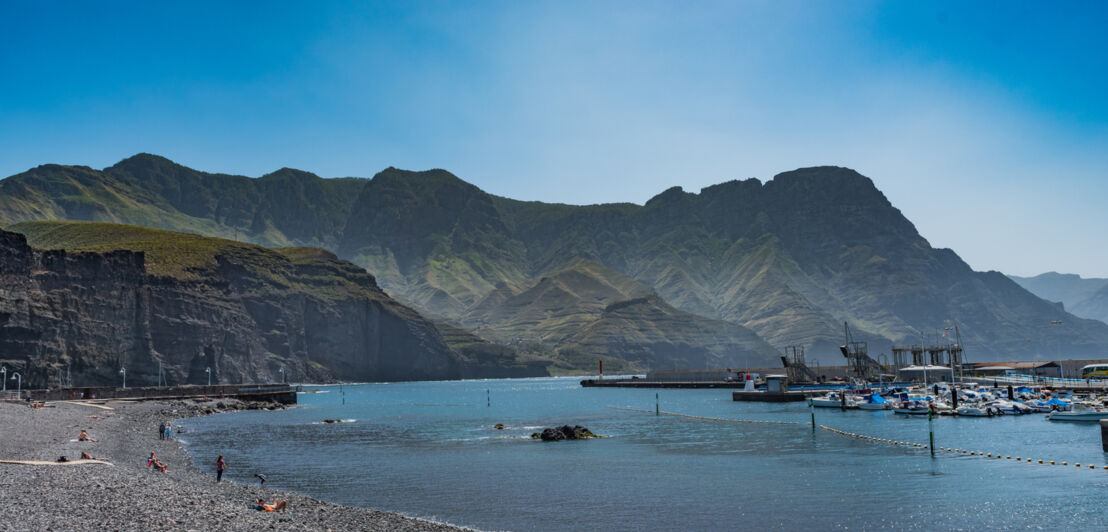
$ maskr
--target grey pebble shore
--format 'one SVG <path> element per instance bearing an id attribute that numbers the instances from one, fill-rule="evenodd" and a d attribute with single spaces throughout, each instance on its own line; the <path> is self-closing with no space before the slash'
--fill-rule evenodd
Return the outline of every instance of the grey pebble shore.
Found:
<path id="1" fill-rule="evenodd" d="M 230 482 L 215 483 L 213 455 L 211 471 L 198 471 L 178 441 L 158 439 L 157 428 L 160 422 L 205 414 L 217 401 L 202 405 L 189 401 L 157 402 L 107 401 L 108 410 L 78 404 L 50 403 L 48 408 L 32 409 L 20 404 L 0 401 L 0 460 L 27 460 L 56 461 L 61 455 L 76 461 L 82 452 L 109 459 L 114 465 L 85 464 L 63 466 L 0 464 L 0 529 L 7 530 L 332 530 L 447 531 L 461 528 L 386 512 L 335 505 L 290 492 Z M 264 512 L 252 509 L 252 501 L 258 497 L 287 499 L 289 512 Z M 164 474 L 146 467 L 146 458 L 153 450 L 171 471 Z M 83 428 L 98 442 L 72 442 Z M 236 406 L 235 401 L 223 401 L 228 408 Z"/>

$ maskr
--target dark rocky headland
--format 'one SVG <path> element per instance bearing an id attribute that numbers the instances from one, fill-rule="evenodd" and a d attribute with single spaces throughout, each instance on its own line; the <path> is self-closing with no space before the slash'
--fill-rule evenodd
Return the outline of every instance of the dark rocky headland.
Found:
<path id="1" fill-rule="evenodd" d="M 124 367 L 130 385 L 156 385 L 160 364 L 166 384 L 206 384 L 210 367 L 212 383 L 279 382 L 283 377 L 301 382 L 422 380 L 547 375 L 544 366 L 517 362 L 513 353 L 475 338 L 452 347 L 434 323 L 388 296 L 366 271 L 323 250 L 311 248 L 268 249 L 227 240 L 113 224 L 38 222 L 21 226 L 53 247 L 76 248 L 82 251 L 32 249 L 23 233 L 0 232 L 0 363 L 21 374 L 24 388 L 56 387 L 68 376 L 76 386 L 119 385 Z"/>

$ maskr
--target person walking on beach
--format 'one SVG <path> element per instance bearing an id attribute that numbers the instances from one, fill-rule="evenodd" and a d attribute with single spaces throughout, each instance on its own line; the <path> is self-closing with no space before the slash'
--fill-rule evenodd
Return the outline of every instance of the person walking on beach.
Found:
<path id="1" fill-rule="evenodd" d="M 217 483 L 221 483 L 221 478 L 225 469 L 226 469 L 226 464 L 223 458 L 223 454 L 220 454 L 216 461 Z"/>
<path id="2" fill-rule="evenodd" d="M 165 425 L 164 432 L 164 438 L 162 439 L 170 439 L 170 438 L 172 434 L 172 430 L 171 423 L 167 422 Z"/>
<path id="3" fill-rule="evenodd" d="M 165 440 L 166 436 L 165 437 L 165 432 L 166 426 L 164 422 L 159 425 L 158 429 L 159 433 L 159 437 L 161 440 Z"/>

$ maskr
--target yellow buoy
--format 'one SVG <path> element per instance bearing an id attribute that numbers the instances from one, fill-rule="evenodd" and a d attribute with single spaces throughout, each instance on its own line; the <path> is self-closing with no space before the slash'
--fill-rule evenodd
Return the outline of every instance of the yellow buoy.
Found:
<path id="1" fill-rule="evenodd" d="M 1049 461 L 1050 465 L 1055 465 L 1055 461 L 1050 461 L 1050 463 Z"/>
<path id="2" fill-rule="evenodd" d="M 1065 461 L 1064 461 L 1060 464 L 1064 466 L 1068 465 L 1069 464 Z"/>

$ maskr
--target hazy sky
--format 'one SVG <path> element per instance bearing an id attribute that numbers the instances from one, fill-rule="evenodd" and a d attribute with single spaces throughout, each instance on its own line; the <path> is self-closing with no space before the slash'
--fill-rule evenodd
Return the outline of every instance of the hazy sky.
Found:
<path id="1" fill-rule="evenodd" d="M 331 176 L 370 176 L 389 165 L 409 169 L 444 168 L 492 193 L 519 199 L 573 203 L 642 202 L 672 185 L 693 191 L 728 179 L 771 176 L 798 167 L 829 164 L 851 167 L 870 177 L 935 247 L 951 247 L 975 269 L 1029 275 L 1051 270 L 1108 278 L 1108 2 L 1016 2 L 605 2 L 307 2 L 293 3 L 157 2 L 4 2 L 0 13 L 0 176 L 49 162 L 105 167 L 136 152 L 157 153 L 194 168 L 256 176 L 287 166 Z"/>

